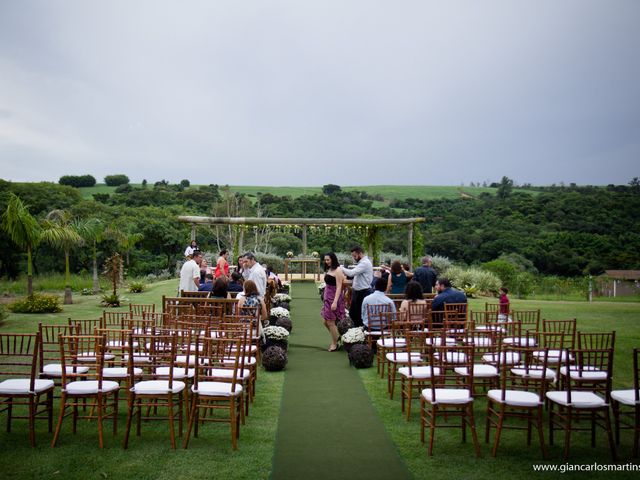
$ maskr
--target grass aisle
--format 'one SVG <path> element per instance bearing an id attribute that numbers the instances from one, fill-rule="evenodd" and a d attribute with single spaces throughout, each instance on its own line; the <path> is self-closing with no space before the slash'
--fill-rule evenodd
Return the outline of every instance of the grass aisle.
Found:
<path id="1" fill-rule="evenodd" d="M 320 303 L 315 284 L 295 284 L 294 292 L 295 300 L 292 304 L 292 316 L 294 328 L 289 348 L 289 363 L 286 370 L 284 390 L 279 420 L 272 478 L 276 480 L 284 479 L 345 478 L 353 479 L 364 478 L 368 479 L 385 478 L 402 479 L 410 476 L 371 403 L 370 399 L 356 370 L 349 366 L 346 354 L 342 351 L 334 353 L 327 352 L 330 338 L 319 317 Z"/>

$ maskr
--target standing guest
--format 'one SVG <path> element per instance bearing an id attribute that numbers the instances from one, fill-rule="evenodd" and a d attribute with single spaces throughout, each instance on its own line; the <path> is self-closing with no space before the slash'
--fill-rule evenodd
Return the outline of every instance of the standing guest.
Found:
<path id="1" fill-rule="evenodd" d="M 499 309 L 498 322 L 505 322 L 510 321 L 509 317 L 510 305 L 510 301 L 507 295 L 509 290 L 503 286 L 499 288 L 500 297 L 499 295 Z"/>
<path id="2" fill-rule="evenodd" d="M 209 273 L 208 272 L 205 276 L 205 281 L 199 285 L 198 291 L 204 291 L 211 292 L 213 288 L 213 275 Z"/>
<path id="3" fill-rule="evenodd" d="M 213 283 L 213 287 L 211 293 L 210 298 L 225 299 L 228 297 L 228 294 L 226 277 L 221 277 L 216 279 Z"/>
<path id="4" fill-rule="evenodd" d="M 386 296 L 385 292 L 387 285 L 387 283 L 382 277 L 376 281 L 374 292 L 364 298 L 361 307 L 361 315 L 363 324 L 368 330 L 369 326 L 368 312 L 367 305 L 384 305 L 388 307 L 388 311 L 394 313 L 397 311 L 393 300 Z"/>
<path id="5" fill-rule="evenodd" d="M 421 285 L 415 281 L 411 281 L 407 283 L 405 290 L 405 298 L 402 302 L 399 309 L 401 311 L 409 311 L 409 304 L 427 304 L 426 300 L 423 299 L 423 293 Z"/>
<path id="6" fill-rule="evenodd" d="M 364 299 L 370 292 L 370 286 L 373 276 L 373 268 L 371 262 L 368 257 L 364 255 L 363 249 L 359 246 L 356 246 L 351 249 L 351 255 L 356 265 L 352 268 L 341 267 L 342 272 L 349 278 L 353 278 L 351 303 L 349 311 L 351 319 L 353 320 L 355 327 L 363 326 L 362 315 L 362 303 Z"/>
<path id="7" fill-rule="evenodd" d="M 433 269 L 432 264 L 432 260 L 430 256 L 424 256 L 422 259 L 422 266 L 417 268 L 414 274 L 413 280 L 418 282 L 421 286 L 424 293 L 432 293 L 433 289 L 435 286 L 437 278 L 437 272 Z"/>
<path id="8" fill-rule="evenodd" d="M 467 299 L 465 293 L 453 288 L 449 279 L 443 277 L 436 280 L 436 290 L 438 293 L 433 301 L 432 308 L 433 311 L 444 311 L 444 304 L 457 303 L 467 303 Z"/>
<path id="9" fill-rule="evenodd" d="M 270 265 L 265 265 L 265 270 L 268 280 L 272 280 L 275 282 L 278 289 L 282 288 L 282 283 L 278 275 L 273 270 L 272 266 Z"/>
<path id="10" fill-rule="evenodd" d="M 243 255 L 243 275 L 245 280 L 252 280 L 257 287 L 260 299 L 264 299 L 266 288 L 267 278 L 265 270 L 257 261 L 255 256 L 252 252 L 248 252 Z"/>
<path id="11" fill-rule="evenodd" d="M 219 256 L 217 260 L 214 277 L 219 279 L 221 276 L 228 277 L 229 275 L 228 250 L 224 249 L 220 251 Z"/>
<path id="12" fill-rule="evenodd" d="M 400 294 L 404 293 L 408 281 L 412 278 L 413 274 L 410 272 L 405 271 L 400 262 L 396 260 L 391 264 L 390 273 L 388 277 L 387 288 L 387 293 L 396 294 Z"/>
<path id="13" fill-rule="evenodd" d="M 234 271 L 231 275 L 231 280 L 228 285 L 228 291 L 231 292 L 242 292 L 243 290 L 242 278 L 241 274 L 236 271 Z"/>
<path id="14" fill-rule="evenodd" d="M 237 257 L 237 266 L 236 271 L 245 278 L 244 277 L 244 273 L 243 264 L 244 263 L 243 256 L 241 255 Z"/>
<path id="15" fill-rule="evenodd" d="M 202 260 L 202 256 L 201 251 L 195 250 L 191 259 L 186 261 L 183 265 L 180 272 L 180 291 L 189 292 L 198 291 L 200 283 L 200 268 L 199 266 Z"/>
<path id="16" fill-rule="evenodd" d="M 195 251 L 199 250 L 199 248 L 195 240 L 192 240 L 190 244 L 186 248 L 184 254 L 185 257 L 192 257 Z"/>
<path id="17" fill-rule="evenodd" d="M 345 316 L 345 308 L 343 284 L 345 277 L 340 267 L 337 257 L 333 251 L 324 255 L 324 265 L 325 275 L 324 277 L 325 287 L 323 295 L 323 306 L 321 310 L 321 316 L 323 319 L 325 328 L 329 331 L 332 341 L 328 349 L 329 353 L 338 350 L 338 344 L 339 334 L 337 329 L 336 322 Z"/>
<path id="18" fill-rule="evenodd" d="M 264 302 L 260 297 L 256 284 L 251 280 L 245 280 L 243 285 L 244 289 L 242 293 L 238 295 L 239 300 L 238 303 L 238 307 L 240 314 L 248 314 L 249 310 L 243 310 L 243 307 L 258 307 L 259 318 L 263 321 L 268 320 L 268 316 L 266 306 Z"/>
<path id="19" fill-rule="evenodd" d="M 202 285 L 205 281 L 206 276 L 209 271 L 207 259 L 203 257 L 200 264 L 200 282 Z"/>

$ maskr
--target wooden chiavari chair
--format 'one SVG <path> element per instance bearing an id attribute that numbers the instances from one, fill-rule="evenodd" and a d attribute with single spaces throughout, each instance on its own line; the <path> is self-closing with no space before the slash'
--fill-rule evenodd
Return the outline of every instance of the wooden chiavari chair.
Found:
<path id="1" fill-rule="evenodd" d="M 640 433 L 640 348 L 633 349 L 633 389 L 619 390 L 612 390 L 611 397 L 615 424 L 616 444 L 620 445 L 620 429 L 622 428 L 634 430 L 634 436 L 633 457 L 637 458 L 639 453 Z"/>
<path id="2" fill-rule="evenodd" d="M 135 304 L 129 303 L 130 315 L 132 317 L 142 317 L 146 313 L 155 313 L 155 304 Z"/>

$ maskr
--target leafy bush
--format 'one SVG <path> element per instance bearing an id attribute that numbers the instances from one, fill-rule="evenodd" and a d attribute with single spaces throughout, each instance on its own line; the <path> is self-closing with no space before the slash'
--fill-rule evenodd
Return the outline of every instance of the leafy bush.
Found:
<path id="1" fill-rule="evenodd" d="M 453 263 L 448 257 L 439 255 L 432 255 L 432 267 L 440 274 L 446 271 L 453 266 Z"/>
<path id="2" fill-rule="evenodd" d="M 267 253 L 255 252 L 256 257 L 262 266 L 270 265 L 273 271 L 278 274 L 284 272 L 284 259 L 278 255 Z"/>
<path id="3" fill-rule="evenodd" d="M 491 272 L 472 267 L 468 268 L 464 268 L 456 266 L 451 266 L 441 276 L 448 277 L 456 288 L 464 290 L 465 288 L 474 287 L 474 292 L 481 292 L 487 294 L 492 294 L 498 291 L 502 283 L 497 275 Z"/>
<path id="4" fill-rule="evenodd" d="M 2 304 L 0 304 L 0 324 L 2 324 L 9 314 L 6 307 Z"/>
<path id="5" fill-rule="evenodd" d="M 160 281 L 167 280 L 174 278 L 174 277 L 169 270 L 170 269 L 165 269 L 163 270 L 162 270 L 157 273 L 153 273 L 149 274 L 145 277 L 147 282 L 147 283 L 151 283 Z"/>
<path id="6" fill-rule="evenodd" d="M 91 175 L 83 175 L 79 176 L 73 175 L 66 175 L 59 178 L 59 185 L 66 185 L 74 187 L 93 187 L 96 183 L 96 179 Z"/>
<path id="7" fill-rule="evenodd" d="M 25 299 L 17 301 L 9 305 L 10 310 L 15 313 L 57 313 L 62 311 L 59 298 L 57 296 L 40 294 L 36 294 L 26 297 Z"/>
<path id="8" fill-rule="evenodd" d="M 132 293 L 141 293 L 145 290 L 146 286 L 143 282 L 137 282 L 133 281 L 129 283 L 129 292 Z"/>
<path id="9" fill-rule="evenodd" d="M 101 305 L 107 307 L 112 307 L 113 308 L 120 307 L 121 303 L 120 295 L 111 293 L 110 294 L 106 294 L 102 296 L 102 298 Z"/>
<path id="10" fill-rule="evenodd" d="M 93 291 L 91 289 L 87 288 L 83 288 L 81 292 L 81 295 L 84 296 L 88 296 L 93 294 Z"/>
<path id="11" fill-rule="evenodd" d="M 105 184 L 108 186 L 117 186 L 129 183 L 129 177 L 123 174 L 116 174 L 114 175 L 108 175 L 104 177 Z"/>

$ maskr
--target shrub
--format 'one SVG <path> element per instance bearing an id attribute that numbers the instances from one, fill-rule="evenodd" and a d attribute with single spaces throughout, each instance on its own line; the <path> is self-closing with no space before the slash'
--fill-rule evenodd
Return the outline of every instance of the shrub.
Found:
<path id="1" fill-rule="evenodd" d="M 273 272 L 277 273 L 282 273 L 284 270 L 284 259 L 277 255 L 268 253 L 256 252 L 255 251 L 255 255 L 259 262 L 263 267 L 267 265 L 271 266 Z"/>
<path id="2" fill-rule="evenodd" d="M 74 187 L 91 187 L 96 185 L 96 179 L 91 175 L 83 175 L 79 176 L 73 175 L 66 175 L 59 178 L 59 185 L 66 185 Z"/>
<path id="3" fill-rule="evenodd" d="M 129 183 L 129 177 L 123 174 L 116 174 L 114 175 L 108 175 L 104 177 L 105 184 L 108 186 L 117 186 Z"/>
<path id="4" fill-rule="evenodd" d="M 134 281 L 129 283 L 129 292 L 132 293 L 142 293 L 145 289 L 146 288 L 144 283 L 142 282 L 136 282 Z"/>
<path id="5" fill-rule="evenodd" d="M 280 347 L 276 346 L 270 346 L 263 352 L 262 357 L 262 362 L 263 366 L 266 371 L 280 371 L 284 369 L 286 365 L 287 361 L 287 355 L 284 349 Z"/>
<path id="6" fill-rule="evenodd" d="M 58 296 L 39 294 L 35 294 L 27 297 L 25 299 L 17 301 L 9 305 L 10 310 L 15 313 L 55 313 L 63 311 L 62 310 Z"/>
<path id="7" fill-rule="evenodd" d="M 454 265 L 452 261 L 447 257 L 439 255 L 432 255 L 432 266 L 440 275 Z"/>
<path id="8" fill-rule="evenodd" d="M 6 307 L 2 304 L 0 304 L 0 324 L 2 324 L 9 314 Z"/>
<path id="9" fill-rule="evenodd" d="M 373 361 L 373 353 L 371 349 L 368 345 L 364 344 L 355 344 L 350 350 L 348 354 L 349 360 L 352 365 L 357 368 L 371 368 Z"/>
<path id="10" fill-rule="evenodd" d="M 452 266 L 444 272 L 442 276 L 449 278 L 454 286 L 459 289 L 474 287 L 475 291 L 490 294 L 497 292 L 502 283 L 499 277 L 493 273 L 475 267 L 465 268 Z"/>
<path id="11" fill-rule="evenodd" d="M 102 306 L 115 308 L 120 306 L 121 304 L 121 300 L 119 295 L 117 294 L 109 293 L 111 294 L 106 294 L 102 296 L 101 306 L 102 304 Z"/>

